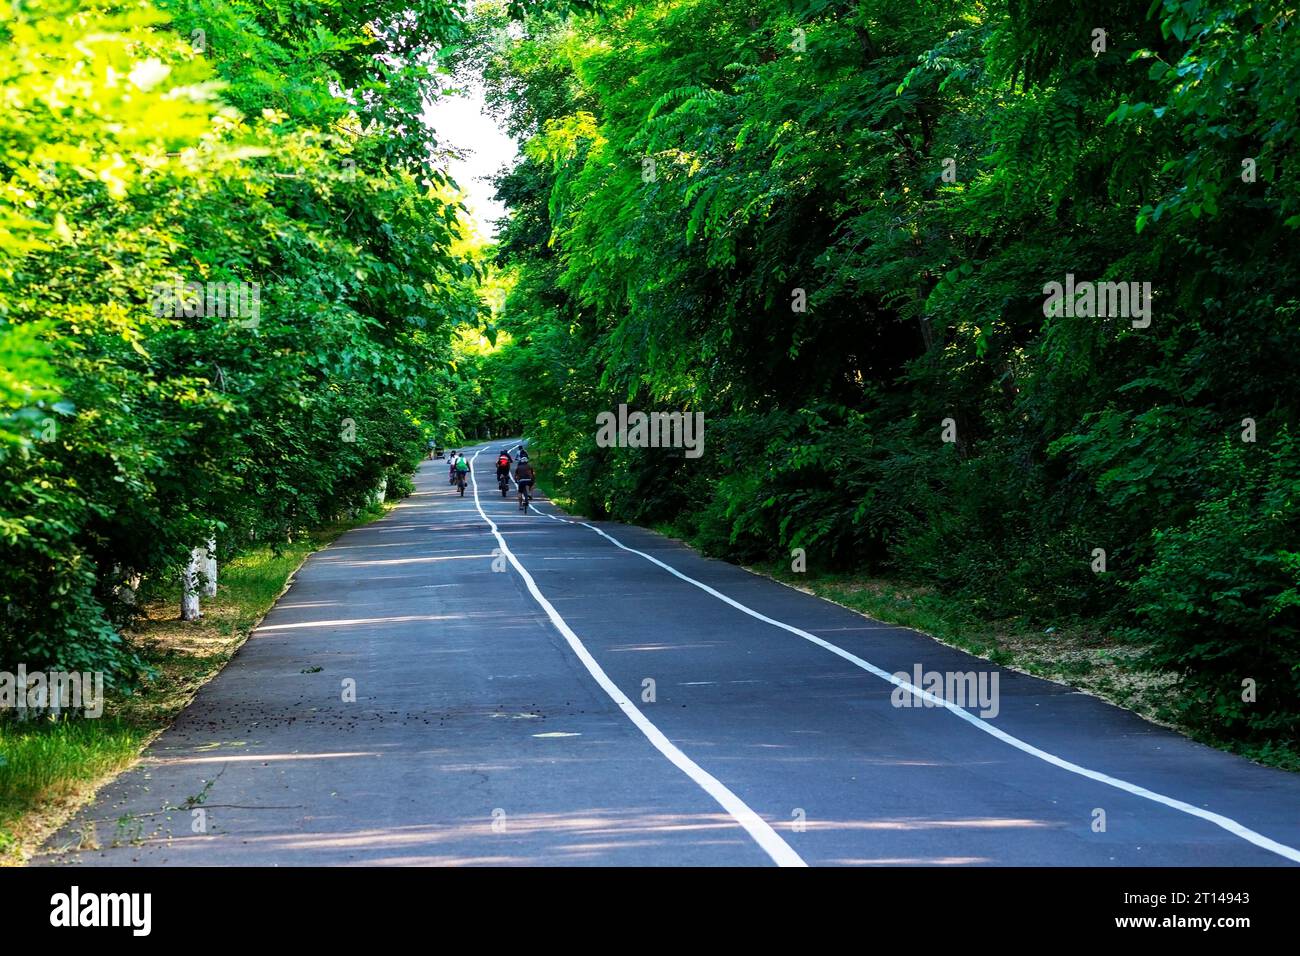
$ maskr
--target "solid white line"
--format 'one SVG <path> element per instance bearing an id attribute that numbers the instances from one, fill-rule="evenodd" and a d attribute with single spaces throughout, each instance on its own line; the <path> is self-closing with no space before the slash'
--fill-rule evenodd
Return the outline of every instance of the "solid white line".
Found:
<path id="1" fill-rule="evenodd" d="M 532 577 L 509 548 L 497 526 L 484 511 L 480 503 L 476 480 L 470 467 L 476 508 L 493 533 L 503 554 L 521 576 L 529 591 L 594 679 L 631 721 L 662 754 L 707 793 L 740 824 L 778 866 L 805 867 L 807 863 L 759 815 L 723 784 L 688 757 L 661 732 L 610 679 L 574 632 L 540 591 Z"/>
<path id="2" fill-rule="evenodd" d="M 1248 842 L 1295 862 L 1300 862 L 1300 851 L 1265 836 L 1232 819 L 1112 776 L 1079 765 L 1045 751 L 998 728 L 965 709 L 927 692 L 832 643 L 801 629 L 764 615 L 648 554 L 627 546 L 601 529 L 582 521 L 561 518 L 538 511 L 552 519 L 580 525 L 593 531 L 623 550 L 639 556 L 751 617 L 800 637 L 829 651 L 860 668 L 941 707 L 975 727 L 1011 746 L 1059 768 L 1210 822 Z"/>

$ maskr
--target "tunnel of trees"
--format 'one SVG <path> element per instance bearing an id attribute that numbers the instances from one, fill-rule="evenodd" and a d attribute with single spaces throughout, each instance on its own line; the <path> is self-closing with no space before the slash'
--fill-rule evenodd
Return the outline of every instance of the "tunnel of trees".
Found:
<path id="1" fill-rule="evenodd" d="M 1275 0 L 990 0 L 608 0 L 548 3 L 291 0 L 23 0 L 0 11 L 0 595 L 0 664 L 104 670 L 125 688 L 145 667 L 123 634 L 140 588 L 194 574 L 197 553 L 221 561 L 253 543 L 274 543 L 383 495 L 402 496 L 428 439 L 527 434 L 546 485 L 587 515 L 671 527 L 710 553 L 745 562 L 785 559 L 798 547 L 825 571 L 866 570 L 926 582 L 989 619 L 1013 617 L 1044 627 L 1086 619 L 1180 676 L 1187 719 L 1252 748 L 1294 747 L 1300 734 L 1300 388 L 1300 190 L 1295 173 L 1300 55 L 1293 5 Z M 470 76 L 484 83 L 490 108 L 523 148 L 496 185 L 510 213 L 492 244 L 471 236 L 441 149 L 421 117 L 430 96 Z M 621 405 L 704 414 L 704 455 L 656 454 L 597 443 L 597 417 Z"/>

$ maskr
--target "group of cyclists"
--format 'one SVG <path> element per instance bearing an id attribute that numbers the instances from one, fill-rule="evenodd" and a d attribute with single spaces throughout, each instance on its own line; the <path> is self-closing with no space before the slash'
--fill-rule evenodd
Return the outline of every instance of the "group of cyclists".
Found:
<path id="1" fill-rule="evenodd" d="M 520 506 L 526 508 L 532 497 L 532 491 L 535 485 L 535 472 L 525 447 L 520 444 L 517 459 L 511 455 L 510 448 L 503 448 L 497 457 L 496 472 L 498 482 L 510 479 L 512 464 L 514 468 L 514 480 L 517 486 Z M 460 451 L 453 451 L 449 457 L 449 483 L 457 487 L 463 496 L 470 466 L 464 453 Z"/>

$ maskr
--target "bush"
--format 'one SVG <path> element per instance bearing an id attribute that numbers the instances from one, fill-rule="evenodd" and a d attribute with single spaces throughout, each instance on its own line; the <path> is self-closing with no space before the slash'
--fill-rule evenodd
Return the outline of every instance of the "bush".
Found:
<path id="1" fill-rule="evenodd" d="M 1198 505 L 1195 516 L 1183 527 L 1159 531 L 1154 534 L 1154 557 L 1131 586 L 1140 635 L 1152 644 L 1151 662 L 1183 673 L 1187 692 L 1178 705 L 1181 716 L 1217 735 L 1257 742 L 1280 738 L 1300 741 L 1300 518 L 1300 447 L 1284 427 L 1268 448 L 1226 440 L 1209 471 L 1218 492 Z M 1243 682 L 1254 683 L 1254 701 L 1243 700 Z"/>

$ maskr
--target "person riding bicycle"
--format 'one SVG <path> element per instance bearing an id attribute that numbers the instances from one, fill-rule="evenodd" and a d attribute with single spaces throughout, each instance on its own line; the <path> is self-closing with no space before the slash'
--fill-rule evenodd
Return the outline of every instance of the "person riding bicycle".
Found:
<path id="1" fill-rule="evenodd" d="M 522 501 L 526 491 L 531 499 L 531 493 L 535 483 L 535 472 L 526 454 L 521 450 L 518 462 L 515 469 L 515 480 L 519 490 L 519 499 Z"/>
<path id="2" fill-rule="evenodd" d="M 455 484 L 458 459 L 460 455 L 459 451 L 453 450 L 449 457 L 449 484 Z"/>
<path id="3" fill-rule="evenodd" d="M 509 476 L 511 464 L 513 460 L 508 449 L 502 449 L 498 457 L 496 465 L 496 472 L 498 481 L 505 477 Z"/>
<path id="4" fill-rule="evenodd" d="M 458 483 L 467 479 L 470 466 L 462 451 L 458 454 L 454 467 L 456 479 Z"/>

